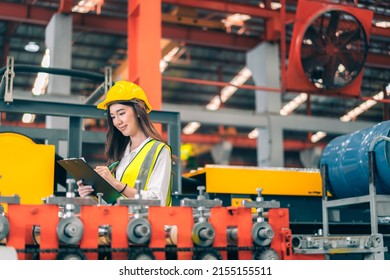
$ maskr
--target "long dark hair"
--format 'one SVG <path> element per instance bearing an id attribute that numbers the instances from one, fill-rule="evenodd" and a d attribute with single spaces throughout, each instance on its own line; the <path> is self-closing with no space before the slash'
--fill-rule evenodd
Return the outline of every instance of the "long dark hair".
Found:
<path id="1" fill-rule="evenodd" d="M 124 154 L 126 147 L 130 142 L 131 145 L 131 138 L 122 134 L 113 124 L 112 119 L 108 112 L 107 116 L 108 129 L 106 137 L 105 152 L 108 159 L 108 164 L 114 163 L 122 158 Z M 121 102 L 115 103 L 124 105 L 129 106 L 133 109 L 138 121 L 139 126 L 145 134 L 147 136 L 162 142 L 165 142 L 162 137 L 153 125 L 147 112 L 145 103 L 141 100 L 137 99 L 132 99 L 131 101 L 125 102 Z M 109 113 L 109 106 L 108 107 L 108 111 Z"/>

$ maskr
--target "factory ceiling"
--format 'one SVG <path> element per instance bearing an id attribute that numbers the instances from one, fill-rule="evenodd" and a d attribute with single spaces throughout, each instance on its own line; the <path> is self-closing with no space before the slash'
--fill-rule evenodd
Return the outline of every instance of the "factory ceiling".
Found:
<path id="1" fill-rule="evenodd" d="M 162 74 L 162 105 L 191 106 L 205 107 L 246 66 L 246 53 L 262 42 L 285 46 L 286 64 L 290 59 L 289 52 L 296 22 L 298 0 L 162 0 L 162 40 L 161 44 L 162 58 L 176 47 L 175 51 Z M 347 96 L 335 94 L 329 94 L 320 87 L 317 92 L 311 92 L 292 114 L 297 115 L 307 115 L 337 119 L 382 91 L 386 100 L 386 87 L 390 81 L 390 2 L 385 0 L 331 0 L 327 1 L 315 1 L 372 11 L 373 15 L 365 59 L 362 68 L 362 82 L 357 96 Z M 94 1 L 100 4 L 88 13 L 71 12 L 73 19 L 72 52 L 72 69 L 104 74 L 106 67 L 111 67 L 115 74 L 127 61 L 127 0 Z M 62 0 L 0 0 L 0 65 L 5 67 L 8 57 L 13 57 L 15 64 L 41 65 L 45 49 L 45 29 L 53 14 L 70 10 L 66 5 L 76 7 L 80 1 Z M 218 143 L 223 135 L 231 137 L 235 147 L 252 158 L 247 162 L 242 158 L 237 160 L 238 164 L 253 164 L 257 160 L 253 150 L 257 145 L 256 140 L 248 139 L 248 133 L 253 129 L 246 126 L 224 126 L 203 123 L 194 135 L 181 137 L 183 142 L 194 142 L 212 145 Z M 255 112 L 255 89 L 259 89 L 250 75 L 230 99 L 222 104 L 222 109 L 250 112 Z M 310 141 L 311 133 L 296 132 L 292 129 L 284 132 L 286 151 L 298 151 L 313 147 Z M 389 118 L 389 109 L 387 100 L 379 102 L 357 117 L 356 120 L 376 123 Z M 71 96 L 86 98 L 98 87 L 99 83 L 73 78 L 71 88 Z M 23 73 L 16 75 L 14 82 L 14 91 L 31 93 L 36 76 L 30 73 Z M 299 95 L 301 91 L 291 91 L 285 88 L 272 93 L 281 95 L 282 106 L 287 104 Z M 24 47 L 30 42 L 35 42 L 40 48 L 35 52 L 27 52 Z M 335 135 L 328 135 L 316 144 L 322 146 Z M 3 122 L 17 122 L 19 116 L 8 116 Z M 332 21 L 349 17 L 330 14 L 328 18 Z M 361 39 L 358 38 L 354 48 L 361 47 Z M 356 33 L 347 40 L 356 40 Z M 354 49 L 350 53 L 362 51 Z M 285 9 L 279 8 L 285 3 Z M 298 166 L 295 162 L 290 166 Z M 188 123 L 182 122 L 183 127 Z"/>

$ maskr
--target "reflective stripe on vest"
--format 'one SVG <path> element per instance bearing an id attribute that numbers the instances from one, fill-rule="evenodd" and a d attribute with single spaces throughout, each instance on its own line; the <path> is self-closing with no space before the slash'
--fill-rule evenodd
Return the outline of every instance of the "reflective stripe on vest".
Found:
<path id="1" fill-rule="evenodd" d="M 138 178 L 136 179 L 140 180 L 141 184 L 141 189 L 147 189 L 145 188 L 149 175 L 148 177 L 150 169 L 151 171 L 152 161 L 158 146 L 163 143 L 156 141 L 152 146 L 148 152 L 143 162 L 139 172 L 138 174 Z"/>

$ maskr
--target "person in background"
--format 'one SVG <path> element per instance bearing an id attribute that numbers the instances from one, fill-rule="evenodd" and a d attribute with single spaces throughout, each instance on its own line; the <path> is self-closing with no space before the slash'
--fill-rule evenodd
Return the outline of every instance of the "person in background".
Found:
<path id="1" fill-rule="evenodd" d="M 108 166 L 96 166 L 95 171 L 101 176 L 126 198 L 133 198 L 137 193 L 135 186 L 136 179 L 141 181 L 141 196 L 145 199 L 156 199 L 160 200 L 162 206 L 168 206 L 172 205 L 171 193 L 172 181 L 172 162 L 171 149 L 163 140 L 161 136 L 153 125 L 148 114 L 152 110 L 151 106 L 143 89 L 137 85 L 131 82 L 122 80 L 116 82 L 109 90 L 105 100 L 97 105 L 97 109 L 107 110 L 108 124 L 108 130 L 106 138 L 105 152 L 108 159 Z M 78 192 L 81 197 L 85 197 L 89 195 L 93 192 L 93 186 L 87 185 L 83 185 L 83 181 L 77 181 Z"/>

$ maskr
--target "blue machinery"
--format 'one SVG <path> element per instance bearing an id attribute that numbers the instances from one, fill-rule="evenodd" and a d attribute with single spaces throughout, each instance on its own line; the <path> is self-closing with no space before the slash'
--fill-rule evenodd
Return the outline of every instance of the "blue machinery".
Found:
<path id="1" fill-rule="evenodd" d="M 327 167 L 327 175 L 329 182 L 329 189 L 334 196 L 341 198 L 353 197 L 367 195 L 369 191 L 368 187 L 370 179 L 370 164 L 375 163 L 375 184 L 377 194 L 390 194 L 390 142 L 384 141 L 390 137 L 390 121 L 385 121 L 370 128 L 364 129 L 348 135 L 339 136 L 331 141 L 325 148 L 320 162 L 320 166 Z M 369 154 L 375 152 L 374 162 L 370 162 Z"/>
<path id="2" fill-rule="evenodd" d="M 387 249 L 385 245 L 384 236 L 379 229 L 379 224 L 389 227 L 390 222 L 390 126 L 390 121 L 385 121 L 370 128 L 361 130 L 351 134 L 337 137 L 326 146 L 320 161 L 321 176 L 323 181 L 322 202 L 322 220 L 323 224 L 321 236 L 295 236 L 295 252 L 340 253 L 340 246 L 345 246 L 344 252 L 372 252 L 365 255 L 365 259 L 383 259 Z M 330 220 L 339 220 L 343 210 L 347 207 L 354 207 L 368 204 L 370 224 L 370 235 L 356 235 L 343 239 L 330 233 L 329 224 Z M 332 194 L 333 198 L 328 197 L 328 191 Z M 367 250 L 368 246 L 373 246 L 374 249 Z M 356 216 L 356 221 L 362 217 Z M 368 210 L 364 206 L 363 211 Z M 333 212 L 333 217 L 329 214 Z"/>

